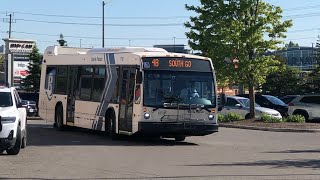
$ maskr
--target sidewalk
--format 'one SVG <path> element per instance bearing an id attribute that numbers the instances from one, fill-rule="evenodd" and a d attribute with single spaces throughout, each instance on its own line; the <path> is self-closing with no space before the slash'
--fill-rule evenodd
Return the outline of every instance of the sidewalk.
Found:
<path id="1" fill-rule="evenodd" d="M 273 123 L 269 123 L 258 121 L 254 119 L 249 119 L 251 120 L 244 120 L 232 122 L 223 122 L 219 123 L 219 127 L 234 128 L 246 129 L 255 130 L 267 131 L 282 132 L 305 132 L 320 133 L 320 123 L 295 123 L 289 122 Z"/>

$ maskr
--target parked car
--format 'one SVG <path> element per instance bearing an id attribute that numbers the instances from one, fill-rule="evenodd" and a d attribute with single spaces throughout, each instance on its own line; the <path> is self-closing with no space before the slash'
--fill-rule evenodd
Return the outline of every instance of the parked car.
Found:
<path id="1" fill-rule="evenodd" d="M 280 98 L 280 100 L 281 100 L 286 104 L 288 105 L 291 101 L 297 97 L 299 95 L 287 95 Z"/>
<path id="2" fill-rule="evenodd" d="M 282 117 L 287 117 L 288 115 L 288 105 L 283 102 L 283 101 L 278 98 L 274 96 L 268 95 L 255 94 L 255 102 L 261 106 L 262 107 L 264 107 L 276 110 L 281 113 Z M 249 94 L 239 94 L 241 95 L 237 95 L 237 96 L 249 98 Z"/>
<path id="3" fill-rule="evenodd" d="M 36 102 L 29 100 L 21 100 L 22 104 L 22 106 L 26 108 L 27 112 L 27 116 L 29 117 L 33 117 L 38 115 L 38 111 L 37 107 Z"/>
<path id="4" fill-rule="evenodd" d="M 225 106 L 220 113 L 225 115 L 232 112 L 232 113 L 236 113 L 240 115 L 246 119 L 249 119 L 250 115 L 250 100 L 247 98 L 235 96 L 227 96 L 227 101 Z M 267 108 L 262 107 L 257 104 L 255 104 L 255 110 L 256 118 L 260 118 L 262 114 L 266 114 L 277 118 L 282 118 L 281 114 L 277 111 L 273 109 Z"/>
<path id="5" fill-rule="evenodd" d="M 23 105 L 27 108 L 28 116 L 30 117 L 34 116 L 38 116 L 38 108 L 39 110 L 38 106 L 39 94 L 37 93 L 23 92 L 19 92 L 19 95 L 25 105 Z"/>
<path id="6" fill-rule="evenodd" d="M 308 95 L 299 95 L 295 98 L 289 103 L 289 107 L 288 114 L 291 115 L 302 115 L 305 119 L 305 121 L 317 119 L 320 119 L 320 94 L 310 94 Z"/>
<path id="7" fill-rule="evenodd" d="M 27 122 L 26 117 L 26 109 L 22 105 L 20 98 L 15 88 L 11 87 L 2 87 L 1 85 L 0 90 L 0 155 L 5 149 L 8 155 L 17 155 L 20 151 L 21 148 L 25 148 L 27 145 L 27 130 L 26 126 Z"/>

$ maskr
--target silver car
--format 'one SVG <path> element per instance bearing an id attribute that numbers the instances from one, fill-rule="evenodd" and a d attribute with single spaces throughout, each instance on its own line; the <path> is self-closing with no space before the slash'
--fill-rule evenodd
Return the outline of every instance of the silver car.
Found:
<path id="1" fill-rule="evenodd" d="M 250 100 L 247 98 L 235 96 L 227 96 L 227 101 L 225 106 L 221 112 L 221 114 L 225 115 L 229 113 L 236 113 L 242 116 L 243 118 L 248 119 L 249 119 L 250 115 Z M 281 114 L 277 111 L 273 109 L 267 108 L 262 107 L 257 104 L 255 104 L 255 116 L 256 118 L 260 118 L 262 114 L 266 114 L 276 118 L 282 118 Z"/>
<path id="2" fill-rule="evenodd" d="M 320 94 L 311 94 L 307 95 L 299 95 L 297 96 L 288 104 L 289 108 L 288 112 L 289 116 L 292 115 L 302 115 L 305 119 L 305 121 L 317 119 L 320 119 Z"/>

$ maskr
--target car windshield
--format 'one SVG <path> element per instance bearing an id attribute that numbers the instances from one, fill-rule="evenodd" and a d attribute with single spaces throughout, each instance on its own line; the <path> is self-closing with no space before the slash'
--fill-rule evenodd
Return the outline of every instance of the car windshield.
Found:
<path id="1" fill-rule="evenodd" d="M 296 96 L 289 96 L 281 98 L 282 101 L 287 104 L 291 102 L 292 100 L 296 98 Z"/>
<path id="2" fill-rule="evenodd" d="M 144 85 L 144 105 L 154 107 L 163 107 L 164 103 L 192 104 L 199 104 L 204 105 L 207 107 L 216 107 L 216 96 L 214 82 L 213 74 L 209 72 L 192 72 L 160 71 L 150 70 L 145 72 Z"/>
<path id="3" fill-rule="evenodd" d="M 241 104 L 246 107 L 250 107 L 250 100 L 246 98 L 247 99 L 238 99 Z M 255 102 L 255 107 L 262 107 L 256 103 Z"/>
<path id="4" fill-rule="evenodd" d="M 268 100 L 274 104 L 279 105 L 285 106 L 286 104 L 281 100 L 276 97 L 268 95 L 264 95 L 264 97 L 268 99 Z"/>
<path id="5" fill-rule="evenodd" d="M 10 92 L 0 92 L 0 107 L 6 107 L 13 106 L 12 97 Z"/>

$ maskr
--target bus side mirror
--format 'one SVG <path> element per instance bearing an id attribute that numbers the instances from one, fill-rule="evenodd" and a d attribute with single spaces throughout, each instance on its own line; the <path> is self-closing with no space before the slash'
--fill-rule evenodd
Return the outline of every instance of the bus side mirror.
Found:
<path id="1" fill-rule="evenodd" d="M 141 71 L 137 71 L 136 82 L 136 84 L 141 84 L 142 82 L 142 72 Z"/>

